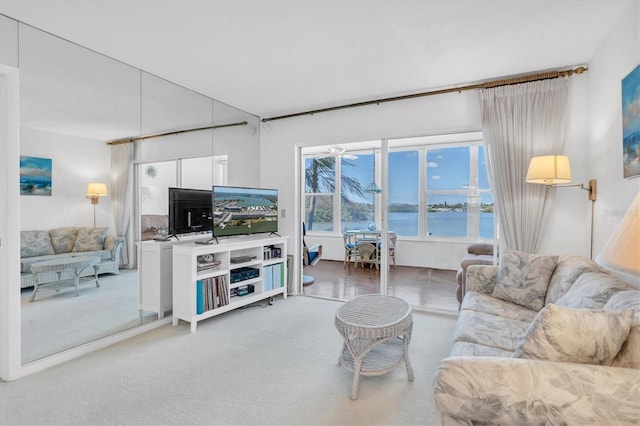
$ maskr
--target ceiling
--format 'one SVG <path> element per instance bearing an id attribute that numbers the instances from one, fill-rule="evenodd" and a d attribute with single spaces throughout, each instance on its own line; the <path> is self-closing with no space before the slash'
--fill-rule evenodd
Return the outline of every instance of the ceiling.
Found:
<path id="1" fill-rule="evenodd" d="M 0 13 L 94 50 L 215 99 L 262 117 L 416 92 L 531 72 L 588 63 L 612 27 L 634 0 L 231 0 L 0 0 Z"/>

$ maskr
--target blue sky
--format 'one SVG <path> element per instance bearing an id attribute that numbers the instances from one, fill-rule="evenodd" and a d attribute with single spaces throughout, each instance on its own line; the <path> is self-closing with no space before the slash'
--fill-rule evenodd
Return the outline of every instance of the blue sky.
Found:
<path id="1" fill-rule="evenodd" d="M 464 147 L 448 148 L 429 150 L 427 156 L 427 190 L 461 189 L 469 185 L 469 147 Z M 391 152 L 389 156 L 389 203 L 418 204 L 418 185 L 419 151 L 409 151 Z M 365 188 L 372 181 L 373 173 L 373 154 L 360 154 L 356 160 L 343 160 L 343 174 L 359 179 Z M 479 156 L 479 182 L 480 188 L 489 188 L 483 148 Z M 464 202 L 466 198 L 449 195 L 430 198 L 429 204 L 446 202 L 451 203 Z M 372 194 L 362 199 L 358 200 L 350 197 L 353 201 L 372 202 Z M 491 196 L 482 196 L 482 202 L 491 202 Z M 355 166 L 345 166 L 345 162 L 351 163 Z"/>

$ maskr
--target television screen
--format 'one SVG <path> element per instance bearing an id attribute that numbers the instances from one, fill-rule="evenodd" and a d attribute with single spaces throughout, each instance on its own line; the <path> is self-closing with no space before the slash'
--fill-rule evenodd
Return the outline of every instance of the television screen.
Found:
<path id="1" fill-rule="evenodd" d="M 174 235 L 190 233 L 211 231 L 213 225 L 212 216 L 212 204 L 211 191 L 207 190 L 180 188 L 169 188 L 169 234 Z"/>
<path id="2" fill-rule="evenodd" d="M 278 192 L 274 189 L 250 188 L 222 186 L 212 186 L 213 219 L 213 236 L 217 237 L 246 234 L 278 232 L 278 214 L 277 210 Z"/>

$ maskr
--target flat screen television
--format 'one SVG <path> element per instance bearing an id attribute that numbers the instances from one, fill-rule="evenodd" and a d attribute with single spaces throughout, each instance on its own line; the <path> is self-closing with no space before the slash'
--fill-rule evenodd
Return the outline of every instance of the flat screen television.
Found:
<path id="1" fill-rule="evenodd" d="M 278 229 L 278 190 L 272 189 L 220 186 L 212 186 L 213 219 L 213 237 L 218 237 L 262 233 L 276 233 Z"/>
<path id="2" fill-rule="evenodd" d="M 212 216 L 212 191 L 207 190 L 180 188 L 169 188 L 169 212 L 168 216 L 169 228 L 169 235 L 176 235 L 188 233 L 203 232 L 211 231 L 213 225 Z"/>

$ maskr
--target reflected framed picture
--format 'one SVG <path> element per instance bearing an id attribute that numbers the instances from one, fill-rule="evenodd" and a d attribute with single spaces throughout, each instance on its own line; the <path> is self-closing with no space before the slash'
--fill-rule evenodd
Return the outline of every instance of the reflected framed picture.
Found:
<path id="1" fill-rule="evenodd" d="M 51 196 L 52 192 L 52 159 L 26 156 L 20 156 L 20 195 L 28 195 Z"/>
<path id="2" fill-rule="evenodd" d="M 622 110 L 623 132 L 623 172 L 624 178 L 640 176 L 640 65 L 639 65 L 622 80 Z"/>

